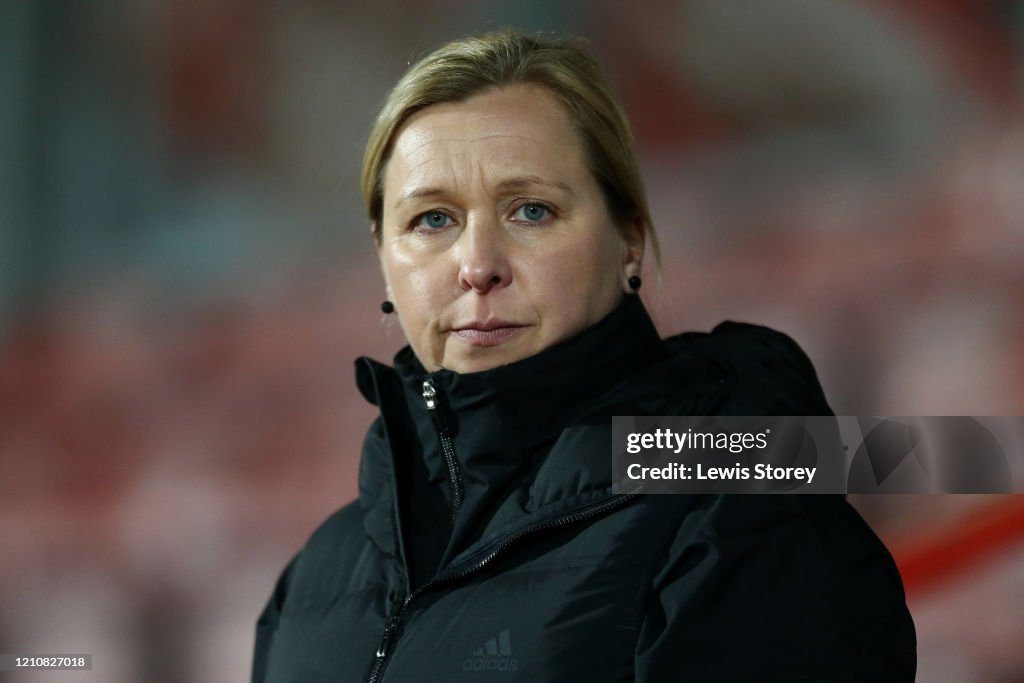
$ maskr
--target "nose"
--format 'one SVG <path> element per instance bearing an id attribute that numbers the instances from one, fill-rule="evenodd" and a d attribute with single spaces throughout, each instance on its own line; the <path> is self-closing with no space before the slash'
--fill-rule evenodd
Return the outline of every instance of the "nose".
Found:
<path id="1" fill-rule="evenodd" d="M 511 282 L 512 276 L 505 233 L 494 219 L 472 219 L 459 237 L 457 250 L 459 286 L 466 291 L 472 290 L 484 295 L 493 289 L 507 286 Z"/>

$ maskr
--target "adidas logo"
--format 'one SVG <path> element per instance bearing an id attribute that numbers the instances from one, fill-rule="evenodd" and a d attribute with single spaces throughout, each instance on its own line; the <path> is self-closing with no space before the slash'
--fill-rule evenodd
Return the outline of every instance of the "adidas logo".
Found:
<path id="1" fill-rule="evenodd" d="M 482 647 L 476 649 L 471 656 L 464 661 L 462 667 L 464 671 L 515 671 L 518 667 L 518 660 L 512 657 L 512 649 L 509 629 L 505 629 L 498 633 L 497 637 L 489 639 Z"/>

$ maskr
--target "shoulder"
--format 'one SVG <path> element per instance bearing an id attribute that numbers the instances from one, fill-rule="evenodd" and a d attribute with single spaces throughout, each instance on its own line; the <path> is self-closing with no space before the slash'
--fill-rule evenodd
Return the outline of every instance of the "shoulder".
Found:
<path id="1" fill-rule="evenodd" d="M 314 530 L 307 541 L 300 554 L 307 562 L 325 555 L 332 556 L 345 551 L 346 547 L 350 546 L 354 543 L 362 544 L 365 540 L 365 534 L 363 530 L 363 512 L 357 498 L 333 513 Z"/>
<path id="2" fill-rule="evenodd" d="M 831 415 L 832 411 L 828 404 L 811 360 L 798 344 L 786 334 L 760 325 L 727 321 L 716 326 L 711 332 L 686 332 L 666 339 L 665 343 L 673 357 L 697 359 L 717 366 L 724 375 L 720 390 L 706 408 L 706 414 L 737 415 Z"/>
<path id="3" fill-rule="evenodd" d="M 363 528 L 363 514 L 357 499 L 332 514 L 314 530 L 285 572 L 287 584 L 292 585 L 297 584 L 320 583 L 338 566 L 338 562 L 343 562 L 358 556 L 366 550 L 367 538 Z"/>

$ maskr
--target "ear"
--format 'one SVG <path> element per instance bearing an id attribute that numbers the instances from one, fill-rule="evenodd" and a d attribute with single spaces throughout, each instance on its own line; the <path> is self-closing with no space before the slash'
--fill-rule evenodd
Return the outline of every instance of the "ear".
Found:
<path id="1" fill-rule="evenodd" d="M 371 224 L 371 231 L 374 241 L 375 249 L 381 274 L 384 280 L 385 286 L 385 298 L 393 301 L 393 297 L 388 268 L 384 256 L 384 252 L 382 246 L 382 241 L 375 229 L 375 224 Z"/>
<path id="2" fill-rule="evenodd" d="M 622 270 L 624 292 L 633 293 L 626 283 L 629 277 L 641 274 L 647 229 L 646 222 L 642 217 L 636 217 L 621 227 L 621 233 L 623 245 Z"/>
<path id="3" fill-rule="evenodd" d="M 371 222 L 370 226 L 371 236 L 374 242 L 378 257 L 380 256 L 382 241 L 382 235 L 378 228 L 377 222 Z"/>

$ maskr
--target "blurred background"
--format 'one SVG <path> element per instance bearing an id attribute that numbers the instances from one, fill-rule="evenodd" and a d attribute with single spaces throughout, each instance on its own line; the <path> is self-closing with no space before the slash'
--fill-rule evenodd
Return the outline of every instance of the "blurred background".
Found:
<path id="1" fill-rule="evenodd" d="M 281 568 L 323 518 L 355 497 L 359 444 L 374 413 L 355 391 L 352 361 L 364 353 L 386 362 L 404 342 L 398 324 L 380 315 L 383 286 L 356 186 L 362 146 L 378 105 L 410 61 L 449 38 L 502 27 L 585 36 L 608 72 L 635 126 L 655 219 L 665 250 L 663 283 L 643 292 L 663 334 L 710 327 L 725 318 L 768 324 L 795 336 L 814 361 L 836 414 L 1024 414 L 1024 3 L 1010 0 L 656 0 L 629 4 L 607 0 L 379 0 L 363 3 L 249 0 L 21 1 L 0 2 L 0 652 L 94 653 L 94 671 L 71 674 L 2 673 L 11 681 L 147 682 L 248 680 L 254 623 Z M 1024 682 L 1024 496 L 875 496 L 850 497 L 898 559 L 918 629 L 922 683 Z"/>

